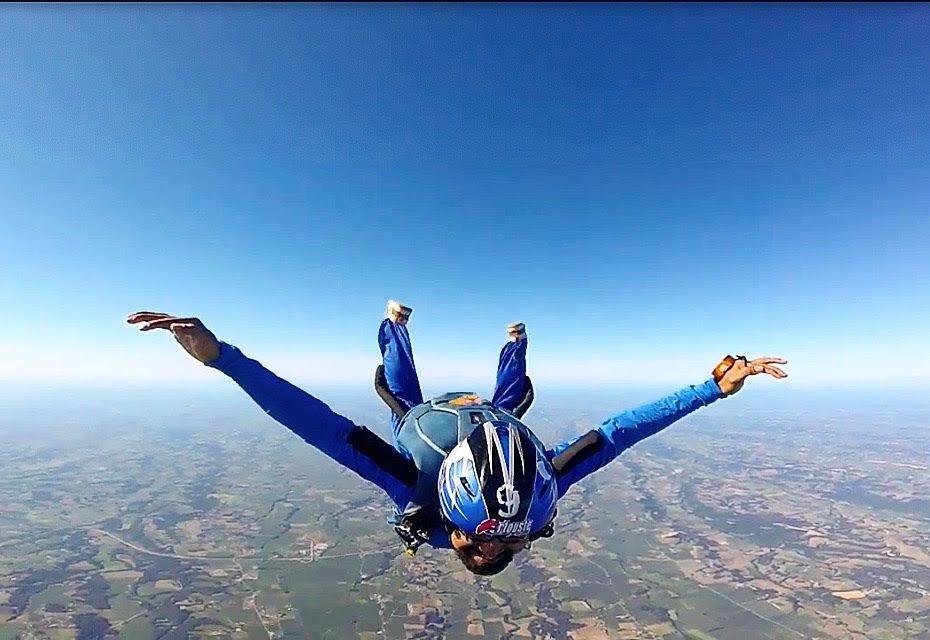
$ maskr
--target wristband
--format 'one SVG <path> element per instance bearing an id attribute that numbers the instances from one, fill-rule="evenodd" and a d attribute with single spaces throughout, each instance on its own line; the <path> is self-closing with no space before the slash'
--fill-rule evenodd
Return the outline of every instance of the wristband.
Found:
<path id="1" fill-rule="evenodd" d="M 747 362 L 747 357 L 739 355 L 737 356 L 726 355 L 716 367 L 712 370 L 712 375 L 715 382 L 719 383 L 724 376 L 737 361 L 740 360 Z"/>

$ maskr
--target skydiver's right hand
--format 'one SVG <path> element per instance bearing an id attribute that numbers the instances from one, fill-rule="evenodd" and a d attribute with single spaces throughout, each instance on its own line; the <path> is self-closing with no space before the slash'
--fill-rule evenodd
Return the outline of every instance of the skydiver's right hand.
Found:
<path id="1" fill-rule="evenodd" d="M 773 365 L 780 364 L 787 364 L 787 360 L 780 358 L 765 357 L 749 360 L 744 356 L 727 356 L 715 369 L 713 375 L 722 393 L 728 396 L 732 395 L 741 390 L 746 380 L 751 376 L 765 374 L 777 379 L 784 378 L 788 376 L 781 368 Z"/>
<path id="2" fill-rule="evenodd" d="M 127 323 L 135 325 L 140 324 L 140 331 L 149 331 L 155 329 L 165 329 L 171 332 L 177 341 L 191 356 L 205 364 L 214 361 L 220 354 L 220 343 L 213 333 L 207 329 L 199 319 L 194 317 L 180 318 L 165 313 L 151 312 L 137 312 L 127 317 Z"/>

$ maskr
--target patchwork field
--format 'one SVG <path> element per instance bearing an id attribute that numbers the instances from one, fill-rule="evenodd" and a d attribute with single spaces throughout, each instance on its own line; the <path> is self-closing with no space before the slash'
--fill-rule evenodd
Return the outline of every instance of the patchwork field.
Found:
<path id="1" fill-rule="evenodd" d="M 385 521 L 389 511 L 387 499 L 247 407 L 227 420 L 180 417 L 170 425 L 109 425 L 94 438 L 64 439 L 59 434 L 7 440 L 0 451 L 6 472 L 0 482 L 0 638 L 405 638 L 629 638 L 719 640 L 823 638 L 884 640 L 930 638 L 930 478 L 925 465 L 929 446 L 926 414 L 858 414 L 855 420 L 783 410 L 699 414 L 624 455 L 622 460 L 572 490 L 560 505 L 556 537 L 538 542 L 509 570 L 492 579 L 475 578 L 447 553 L 426 549 L 409 559 Z M 576 405 L 541 401 L 528 420 L 550 441 L 590 427 L 607 408 L 605 401 L 575 399 Z M 369 403 L 359 402 L 358 413 L 374 425 L 382 416 Z"/>

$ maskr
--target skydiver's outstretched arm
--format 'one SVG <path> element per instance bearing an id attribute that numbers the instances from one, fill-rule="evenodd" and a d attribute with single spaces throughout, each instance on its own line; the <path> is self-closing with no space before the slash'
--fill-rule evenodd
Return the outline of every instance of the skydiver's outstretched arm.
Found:
<path id="1" fill-rule="evenodd" d="M 701 385 L 687 387 L 659 400 L 612 416 L 604 420 L 598 428 L 578 438 L 561 443 L 547 452 L 547 456 L 552 460 L 557 472 L 559 498 L 563 495 L 572 485 L 603 467 L 638 442 L 658 432 L 696 410 L 724 397 L 718 386 L 712 379 Z M 563 463 L 559 456 L 565 458 Z"/>
<path id="2" fill-rule="evenodd" d="M 657 401 L 619 413 L 604 420 L 598 428 L 579 438 L 562 443 L 547 452 L 557 471 L 559 496 L 563 496 L 570 486 L 606 465 L 627 449 L 644 439 L 653 435 L 701 407 L 739 391 L 749 376 L 764 373 L 776 378 L 784 378 L 787 374 L 773 364 L 785 364 L 785 360 L 777 358 L 761 358 L 751 361 L 742 358 L 735 361 L 717 383 L 713 377 L 700 385 L 687 387 Z"/>
<path id="3" fill-rule="evenodd" d="M 178 318 L 166 314 L 142 312 L 129 316 L 128 323 L 141 325 L 141 330 L 168 329 L 188 353 L 201 362 L 224 373 L 231 378 L 269 415 L 311 445 L 340 464 L 383 489 L 398 504 L 406 504 L 416 480 L 415 467 L 375 434 L 331 410 L 326 404 L 271 372 L 257 361 L 247 357 L 237 348 L 221 342 L 197 318 Z"/>
<path id="4" fill-rule="evenodd" d="M 527 374 L 526 356 L 528 343 L 525 327 L 522 323 L 507 326 L 509 339 L 500 352 L 496 381 L 495 390 L 492 400 L 492 404 L 503 409 L 516 413 L 519 418 L 528 410 L 532 400 L 532 385 Z"/>

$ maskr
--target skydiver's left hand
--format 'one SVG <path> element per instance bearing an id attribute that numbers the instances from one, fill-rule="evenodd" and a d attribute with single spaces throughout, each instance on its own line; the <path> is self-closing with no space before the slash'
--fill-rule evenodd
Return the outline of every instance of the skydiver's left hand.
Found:
<path id="1" fill-rule="evenodd" d="M 215 335 L 196 317 L 177 317 L 166 313 L 142 311 L 132 314 L 126 319 L 129 324 L 140 325 L 140 331 L 148 331 L 156 329 L 164 329 L 170 331 L 181 346 L 193 357 L 203 363 L 210 363 L 220 355 L 220 344 Z"/>
<path id="2" fill-rule="evenodd" d="M 769 375 L 777 379 L 787 378 L 787 374 L 775 364 L 787 365 L 787 360 L 781 358 L 765 357 L 748 360 L 742 357 L 737 359 L 718 382 L 719 389 L 727 396 L 732 395 L 739 391 L 750 376 L 761 374 Z"/>

